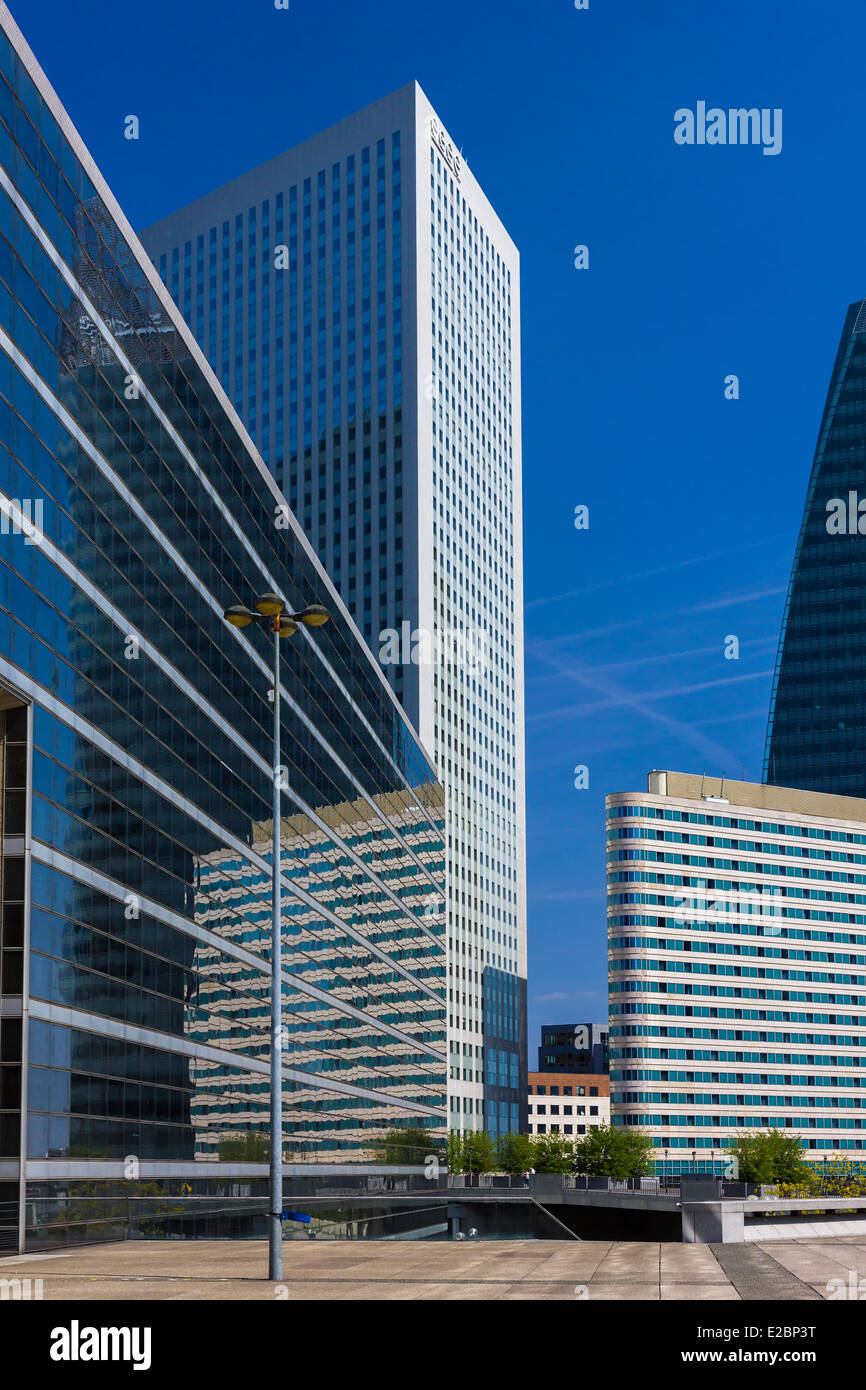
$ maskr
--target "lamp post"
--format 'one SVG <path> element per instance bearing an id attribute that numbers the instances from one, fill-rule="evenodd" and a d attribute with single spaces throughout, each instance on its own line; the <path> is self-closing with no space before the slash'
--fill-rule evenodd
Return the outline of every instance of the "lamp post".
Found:
<path id="1" fill-rule="evenodd" d="M 282 1156 L 283 1122 L 281 1060 L 282 994 L 281 967 L 281 834 L 280 713 L 280 638 L 293 635 L 301 622 L 307 626 L 321 626 L 331 617 L 326 608 L 313 604 L 297 614 L 288 613 L 282 599 L 274 593 L 264 593 L 255 600 L 255 611 L 240 605 L 225 609 L 224 618 L 230 624 L 241 629 L 254 622 L 262 623 L 274 634 L 273 685 L 274 724 L 273 729 L 273 775 L 271 989 L 270 1112 L 269 1145 L 269 1278 L 276 1282 L 283 1278 L 282 1249 Z"/>

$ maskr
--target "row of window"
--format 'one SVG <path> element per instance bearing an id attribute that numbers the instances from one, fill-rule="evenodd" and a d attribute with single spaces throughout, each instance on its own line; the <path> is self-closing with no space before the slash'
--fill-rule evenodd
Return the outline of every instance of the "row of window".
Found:
<path id="1" fill-rule="evenodd" d="M 566 1096 L 577 1095 L 584 1096 L 587 1092 L 587 1088 L 582 1085 L 548 1085 L 532 1085 L 531 1090 L 534 1095 Z M 598 1085 L 589 1085 L 588 1092 L 589 1096 L 598 1096 L 600 1093 Z"/>
<path id="2" fill-rule="evenodd" d="M 607 819 L 615 819 L 624 817 L 646 818 L 691 824 L 715 826 L 728 829 L 744 829 L 755 832 L 802 837 L 847 843 L 866 844 L 866 834 L 826 829 L 820 826 L 789 823 L 779 823 L 685 811 L 675 808 L 630 804 L 623 804 L 607 808 Z M 609 832 L 610 837 L 622 833 L 621 829 Z M 779 846 L 772 846 L 770 851 L 778 851 Z"/>
<path id="3" fill-rule="evenodd" d="M 581 1124 L 576 1125 L 566 1124 L 560 1125 L 553 1122 L 549 1125 L 545 1122 L 530 1124 L 530 1132 L 535 1134 L 562 1133 L 567 1136 L 583 1136 L 596 1126 Z"/>
<path id="4" fill-rule="evenodd" d="M 574 1106 L 563 1104 L 561 1107 L 552 1103 L 549 1107 L 543 1104 L 534 1106 L 530 1103 L 528 1109 L 528 1114 L 547 1115 L 572 1115 L 585 1116 L 587 1112 L 587 1106 Z M 589 1106 L 589 1116 L 599 1116 L 599 1106 Z"/>

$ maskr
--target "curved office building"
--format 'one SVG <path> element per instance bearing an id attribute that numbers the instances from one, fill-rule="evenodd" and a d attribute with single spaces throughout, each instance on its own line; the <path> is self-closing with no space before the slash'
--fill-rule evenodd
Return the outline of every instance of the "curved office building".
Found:
<path id="1" fill-rule="evenodd" d="M 0 946 L 0 1245 L 27 1249 L 113 1235 L 131 1205 L 264 1194 L 268 1143 L 270 868 L 273 763 L 270 634 L 226 625 L 224 607 L 276 590 L 293 610 L 324 603 L 332 621 L 285 642 L 282 662 L 284 1159 L 303 1164 L 375 1159 L 387 1130 L 424 1128 L 438 1138 L 446 1123 L 443 793 L 433 767 L 281 494 L 6 10 L 0 5 L 0 773 L 3 781 Z"/>
<path id="2" fill-rule="evenodd" d="M 866 496 L 866 300 L 849 306 L 830 382 L 789 587 L 773 686 L 763 780 L 770 784 L 866 798 Z"/>

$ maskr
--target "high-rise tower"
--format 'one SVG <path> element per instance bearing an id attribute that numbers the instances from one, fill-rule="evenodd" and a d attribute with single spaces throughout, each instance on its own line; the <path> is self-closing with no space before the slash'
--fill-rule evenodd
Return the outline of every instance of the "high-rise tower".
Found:
<path id="1" fill-rule="evenodd" d="M 765 783 L 866 797 L 866 300 L 849 306 L 828 391 L 787 598 L 772 694 L 763 779 Z"/>
<path id="2" fill-rule="evenodd" d="M 162 220 L 143 233 L 143 241 L 410 717 L 436 761 L 447 795 L 450 1123 L 455 1128 L 518 1129 L 525 1095 L 525 850 L 522 610 L 519 258 L 513 243 L 417 83 L 413 83 Z"/>

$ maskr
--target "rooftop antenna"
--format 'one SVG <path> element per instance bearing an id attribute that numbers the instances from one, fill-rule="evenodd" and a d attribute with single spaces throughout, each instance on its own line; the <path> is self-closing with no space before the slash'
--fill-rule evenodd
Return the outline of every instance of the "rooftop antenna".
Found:
<path id="1" fill-rule="evenodd" d="M 706 769 L 704 769 L 702 774 L 702 778 L 700 795 L 703 800 L 704 794 L 705 781 L 706 773 Z"/>
<path id="2" fill-rule="evenodd" d="M 722 799 L 724 799 L 724 792 L 725 774 L 724 771 L 721 778 L 720 797 Z"/>

